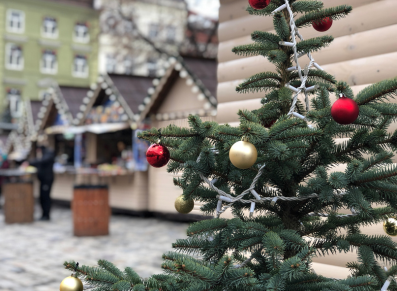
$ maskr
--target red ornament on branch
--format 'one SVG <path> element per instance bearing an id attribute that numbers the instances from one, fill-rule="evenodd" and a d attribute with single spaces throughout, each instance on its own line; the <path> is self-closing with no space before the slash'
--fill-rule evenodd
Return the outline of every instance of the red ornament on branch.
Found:
<path id="1" fill-rule="evenodd" d="M 249 0 L 249 5 L 253 8 L 259 10 L 266 8 L 269 4 L 271 0 Z"/>
<path id="2" fill-rule="evenodd" d="M 327 17 L 320 20 L 316 20 L 312 22 L 313 28 L 318 31 L 323 32 L 327 31 L 332 25 L 333 21 L 331 17 Z"/>
<path id="3" fill-rule="evenodd" d="M 359 114 L 359 108 L 356 102 L 352 99 L 348 98 L 342 94 L 340 94 L 340 98 L 334 103 L 331 109 L 331 114 L 334 120 L 338 123 L 344 125 L 350 124 L 352 123 L 358 118 Z"/>
<path id="4" fill-rule="evenodd" d="M 157 144 L 152 144 L 147 151 L 146 156 L 148 163 L 152 166 L 156 168 L 159 168 L 164 166 L 168 163 L 170 158 L 170 154 L 168 150 L 165 146 Z"/>
<path id="5" fill-rule="evenodd" d="M 276 121 L 277 120 L 273 120 L 269 121 L 266 123 L 264 125 L 265 128 L 270 128 Z"/>

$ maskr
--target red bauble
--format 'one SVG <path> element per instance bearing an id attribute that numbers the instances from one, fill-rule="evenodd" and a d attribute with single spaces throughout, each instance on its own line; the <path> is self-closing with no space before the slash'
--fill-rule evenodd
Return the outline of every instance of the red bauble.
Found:
<path id="1" fill-rule="evenodd" d="M 327 31 L 332 25 L 333 21 L 332 18 L 328 17 L 326 17 L 321 20 L 317 20 L 312 22 L 313 28 L 318 31 L 323 32 Z"/>
<path id="2" fill-rule="evenodd" d="M 148 163 L 152 166 L 158 168 L 165 166 L 168 162 L 170 158 L 170 154 L 167 148 L 164 146 L 157 144 L 152 144 L 147 151 L 146 156 Z"/>
<path id="3" fill-rule="evenodd" d="M 331 109 L 331 114 L 333 118 L 337 123 L 345 125 L 353 123 L 356 120 L 359 115 L 359 108 L 356 102 L 353 100 L 343 95 L 341 95 L 341 96 L 333 105 Z"/>
<path id="4" fill-rule="evenodd" d="M 259 10 L 266 8 L 269 4 L 271 0 L 249 0 L 249 5 L 253 8 Z"/>
<path id="5" fill-rule="evenodd" d="M 270 128 L 276 121 L 277 120 L 274 120 L 270 121 L 264 124 L 265 129 L 266 128 Z"/>

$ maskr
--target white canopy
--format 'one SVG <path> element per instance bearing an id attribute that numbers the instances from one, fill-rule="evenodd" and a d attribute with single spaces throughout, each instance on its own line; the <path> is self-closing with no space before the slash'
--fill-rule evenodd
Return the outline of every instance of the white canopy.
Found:
<path id="1" fill-rule="evenodd" d="M 57 134 L 80 134 L 86 132 L 90 132 L 96 134 L 101 134 L 109 132 L 114 132 L 130 128 L 130 125 L 127 123 L 105 123 L 103 124 L 95 124 L 80 126 L 54 126 L 50 127 L 45 130 L 46 134 L 50 135 Z"/>

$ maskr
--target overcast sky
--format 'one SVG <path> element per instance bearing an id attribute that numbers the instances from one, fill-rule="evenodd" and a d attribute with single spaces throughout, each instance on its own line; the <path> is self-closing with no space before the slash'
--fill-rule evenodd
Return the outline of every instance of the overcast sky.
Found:
<path id="1" fill-rule="evenodd" d="M 200 14 L 213 18 L 218 18 L 219 2 L 219 0 L 187 0 L 190 6 L 191 10 Z"/>

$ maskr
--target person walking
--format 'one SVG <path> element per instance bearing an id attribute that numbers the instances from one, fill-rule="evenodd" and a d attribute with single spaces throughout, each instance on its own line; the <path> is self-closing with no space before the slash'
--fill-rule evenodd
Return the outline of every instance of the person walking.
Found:
<path id="1" fill-rule="evenodd" d="M 52 185 L 54 181 L 54 172 L 53 168 L 55 160 L 55 156 L 54 151 L 44 146 L 40 146 L 38 149 L 38 159 L 29 162 L 30 165 L 37 168 L 37 176 L 40 183 L 40 203 L 42 210 L 42 217 L 39 219 L 42 221 L 50 221 L 51 197 L 50 197 Z"/>

